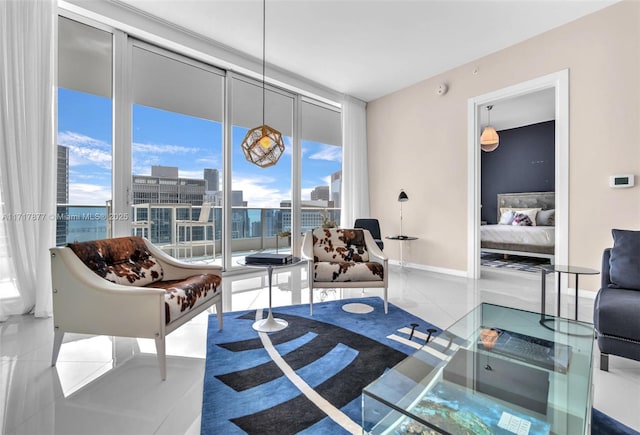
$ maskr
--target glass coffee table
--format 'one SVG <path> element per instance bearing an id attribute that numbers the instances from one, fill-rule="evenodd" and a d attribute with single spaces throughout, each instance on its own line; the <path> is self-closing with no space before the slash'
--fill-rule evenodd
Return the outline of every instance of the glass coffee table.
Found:
<path id="1" fill-rule="evenodd" d="M 408 357 L 364 389 L 362 399 L 362 425 L 364 434 L 456 434 L 460 433 L 549 434 L 589 434 L 591 417 L 593 332 L 589 337 L 584 331 L 594 326 L 586 323 L 547 315 L 544 321 L 557 323 L 554 329 L 570 332 L 556 332 L 541 324 L 541 313 L 525 311 L 492 304 L 483 303 L 412 355 Z"/>

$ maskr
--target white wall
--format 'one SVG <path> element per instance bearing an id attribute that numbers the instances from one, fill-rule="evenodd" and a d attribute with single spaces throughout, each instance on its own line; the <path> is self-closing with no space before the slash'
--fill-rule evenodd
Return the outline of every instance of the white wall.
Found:
<path id="1" fill-rule="evenodd" d="M 466 224 L 467 210 L 467 118 L 466 107 L 469 98 L 569 68 L 569 263 L 599 269 L 602 249 L 612 245 L 611 228 L 640 229 L 640 185 L 630 189 L 612 189 L 607 186 L 611 174 L 631 173 L 640 176 L 640 1 L 625 1 L 521 43 L 369 103 L 367 109 L 371 214 L 380 218 L 383 236 L 397 234 L 399 230 L 399 204 L 396 197 L 403 187 L 411 199 L 403 205 L 403 231 L 420 239 L 405 245 L 404 259 L 410 263 L 453 272 L 466 270 L 467 240 Z M 600 279 L 596 276 L 581 279 L 581 287 L 597 290 Z M 385 251 L 392 258 L 399 258 L 399 244 L 385 243 Z M 442 82 L 448 82 L 450 89 L 446 95 L 438 97 L 433 90 Z"/>

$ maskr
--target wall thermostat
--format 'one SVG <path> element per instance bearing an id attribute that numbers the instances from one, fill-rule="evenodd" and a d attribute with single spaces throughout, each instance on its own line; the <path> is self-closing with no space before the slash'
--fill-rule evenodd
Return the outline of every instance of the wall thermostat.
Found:
<path id="1" fill-rule="evenodd" d="M 610 176 L 609 186 L 613 188 L 619 188 L 634 187 L 634 174 L 626 174 L 624 175 L 614 175 Z"/>

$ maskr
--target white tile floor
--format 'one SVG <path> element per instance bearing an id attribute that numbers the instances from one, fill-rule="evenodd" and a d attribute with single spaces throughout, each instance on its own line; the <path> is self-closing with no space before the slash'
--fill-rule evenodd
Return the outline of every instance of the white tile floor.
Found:
<path id="1" fill-rule="evenodd" d="M 207 319 L 205 312 L 167 337 L 168 377 L 164 383 L 160 380 L 153 341 L 97 336 L 67 335 L 56 368 L 50 367 L 52 339 L 52 320 L 16 315 L 0 325 L 0 420 L 4 434 L 199 434 Z M 390 302 L 444 329 L 480 302 L 490 302 L 530 310 L 539 310 L 540 284 L 538 274 L 486 271 L 478 281 L 393 266 L 390 277 L 389 296 Z M 640 363 L 611 356 L 609 373 L 601 372 L 595 350 L 594 369 L 594 406 L 640 431 Z M 225 311 L 264 307 L 269 302 L 264 277 L 225 277 Z M 273 293 L 274 306 L 308 302 L 308 290 L 295 290 L 303 273 L 279 273 Z M 593 300 L 585 297 L 579 303 L 581 320 L 591 320 Z M 359 289 L 329 292 L 327 299 L 361 296 Z M 548 288 L 550 292 L 548 312 L 553 312 L 554 277 L 550 274 Z M 563 297 L 563 315 L 573 312 L 572 298 Z M 366 290 L 366 296 L 381 294 L 381 290 Z M 315 300 L 321 296 L 317 290 Z"/>

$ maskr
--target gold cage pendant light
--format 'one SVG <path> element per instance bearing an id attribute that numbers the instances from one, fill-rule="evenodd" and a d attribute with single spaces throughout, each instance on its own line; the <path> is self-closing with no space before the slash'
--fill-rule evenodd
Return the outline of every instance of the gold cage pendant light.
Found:
<path id="1" fill-rule="evenodd" d="M 243 140 L 241 146 L 246 159 L 250 162 L 263 168 L 269 167 L 276 164 L 284 152 L 285 148 L 282 135 L 279 131 L 265 124 L 265 65 L 266 61 L 265 56 L 266 22 L 266 0 L 263 0 L 263 31 L 262 84 L 262 125 L 249 130 Z"/>
<path id="2" fill-rule="evenodd" d="M 481 134 L 480 143 L 482 151 L 491 152 L 498 148 L 499 142 L 499 137 L 496 131 L 490 124 L 490 112 L 494 105 L 487 105 L 488 117 L 488 123 Z"/>

